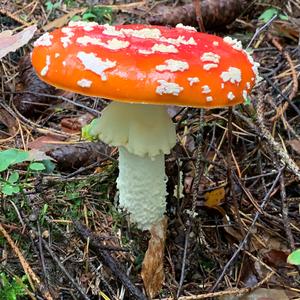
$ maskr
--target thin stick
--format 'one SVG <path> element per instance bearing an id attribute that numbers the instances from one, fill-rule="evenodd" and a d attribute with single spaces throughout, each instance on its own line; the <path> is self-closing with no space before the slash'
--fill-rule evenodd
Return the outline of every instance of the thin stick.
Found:
<path id="1" fill-rule="evenodd" d="M 47 242 L 43 239 L 41 239 L 43 245 L 52 258 L 57 264 L 58 266 L 65 275 L 69 280 L 72 284 L 78 291 L 81 294 L 82 298 L 80 298 L 86 300 L 90 300 L 90 299 L 86 294 L 79 284 L 78 284 L 65 268 L 58 257 L 54 254 Z"/>
<path id="2" fill-rule="evenodd" d="M 224 267 L 221 274 L 212 288 L 211 291 L 214 291 L 218 286 L 221 281 L 225 275 L 228 269 L 233 262 L 236 258 L 240 251 L 242 250 L 254 228 L 255 224 L 258 219 L 260 215 L 260 211 L 257 211 L 251 225 L 250 226 L 244 238 L 240 243 L 237 249 L 229 260 Z M 265 207 L 269 199 L 271 194 L 279 180 L 281 175 L 284 168 L 283 166 L 279 171 L 276 178 L 267 194 L 265 196 L 260 206 L 261 210 Z"/>
<path id="3" fill-rule="evenodd" d="M 40 279 L 34 272 L 24 257 L 20 250 L 16 245 L 7 232 L 3 227 L 1 223 L 0 224 L 0 232 L 5 238 L 9 244 L 15 254 L 18 258 L 23 268 L 25 273 L 28 275 L 29 281 L 33 281 L 37 286 L 39 290 L 42 294 L 45 299 L 48 300 L 53 300 L 52 296 L 51 295 L 48 291 L 44 291 L 44 289 L 43 284 L 42 284 Z"/>
<path id="4" fill-rule="evenodd" d="M 177 291 L 177 298 L 180 295 L 185 276 L 185 272 L 187 252 L 188 247 L 189 243 L 189 238 L 193 223 L 194 214 L 196 209 L 197 199 L 199 191 L 199 186 L 201 177 L 203 172 L 203 168 L 201 168 L 202 155 L 203 137 L 204 118 L 204 114 L 205 110 L 200 108 L 199 115 L 199 127 L 197 139 L 198 141 L 198 145 L 196 155 L 197 155 L 196 159 L 195 168 L 195 177 L 193 183 L 192 189 L 193 193 L 192 206 L 192 216 L 189 222 L 187 230 L 185 236 L 185 242 L 182 261 L 181 272 L 180 279 Z M 199 233 L 201 237 L 203 237 L 203 232 L 200 224 L 199 228 L 200 232 Z M 204 241 L 206 239 L 200 238 Z"/>
<path id="5" fill-rule="evenodd" d="M 295 241 L 291 230 L 290 221 L 288 217 L 288 213 L 289 209 L 288 204 L 286 197 L 286 193 L 285 184 L 283 176 L 281 176 L 280 181 L 280 192 L 282 204 L 282 218 L 287 238 L 290 246 L 292 250 L 295 250 Z"/>
<path id="6" fill-rule="evenodd" d="M 205 29 L 203 21 L 201 5 L 201 0 L 193 0 L 193 5 L 195 9 L 196 18 L 199 28 L 201 32 L 205 32 Z"/>
<path id="7" fill-rule="evenodd" d="M 199 295 L 187 296 L 183 296 L 178 298 L 177 300 L 193 300 L 208 299 L 212 299 L 210 298 L 216 299 L 220 297 L 220 296 L 231 295 L 242 295 L 250 292 L 261 286 L 267 282 L 268 282 L 271 277 L 276 273 L 272 270 L 271 272 L 267 274 L 265 278 L 259 282 L 254 286 L 250 288 L 245 288 L 237 289 L 239 288 L 234 289 L 216 292 L 208 293 Z M 174 298 L 160 298 L 160 300 L 174 300 Z"/>
<path id="8" fill-rule="evenodd" d="M 232 199 L 232 200 L 234 207 L 235 213 L 237 220 L 238 224 L 243 235 L 245 234 L 242 224 L 238 207 L 238 203 L 234 186 L 233 187 L 232 172 L 232 159 L 231 159 L 233 154 L 232 151 L 232 119 L 233 113 L 231 105 L 228 109 L 228 126 L 227 124 L 228 132 L 228 138 L 227 159 L 227 175 L 228 185 Z"/>
<path id="9" fill-rule="evenodd" d="M 260 33 L 269 27 L 274 20 L 279 16 L 277 14 L 275 15 L 265 24 L 261 27 L 256 29 L 256 30 L 253 36 L 248 44 L 246 48 L 247 49 L 251 46 L 253 42 Z"/>
<path id="10" fill-rule="evenodd" d="M 103 250 L 101 245 L 95 236 L 91 233 L 89 229 L 79 222 L 74 220 L 73 222 L 75 229 L 82 239 L 86 241 L 88 238 L 90 242 L 89 246 L 101 260 L 103 264 L 104 264 L 108 267 L 115 277 L 119 279 L 122 283 L 132 295 L 135 299 L 140 300 L 148 300 L 143 294 L 131 281 L 120 265 L 113 258 L 107 250 Z"/>

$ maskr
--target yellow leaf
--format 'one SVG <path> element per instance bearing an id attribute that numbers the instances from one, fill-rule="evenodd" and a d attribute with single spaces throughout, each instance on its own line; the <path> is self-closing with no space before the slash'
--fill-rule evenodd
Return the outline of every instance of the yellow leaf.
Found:
<path id="1" fill-rule="evenodd" d="M 205 200 L 204 205 L 211 208 L 215 208 L 220 205 L 220 204 L 225 197 L 225 191 L 224 187 L 222 187 L 206 193 L 204 194 L 204 198 Z"/>

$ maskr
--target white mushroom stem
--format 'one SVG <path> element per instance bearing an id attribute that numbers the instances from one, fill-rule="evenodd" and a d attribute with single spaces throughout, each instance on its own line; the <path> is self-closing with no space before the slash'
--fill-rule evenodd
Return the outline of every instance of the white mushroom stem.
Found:
<path id="1" fill-rule="evenodd" d="M 170 149 L 175 145 L 176 139 L 175 127 L 164 106 L 121 103 L 112 101 L 102 113 L 101 117 L 93 121 L 84 131 L 84 135 L 96 139 L 100 139 L 110 145 L 119 147 L 119 177 L 117 181 L 120 205 L 130 213 L 131 221 L 135 222 L 139 228 L 144 230 L 149 229 L 157 222 L 161 220 L 165 212 L 166 204 L 166 181 L 164 159 L 164 155 L 170 153 Z"/>
<path id="2" fill-rule="evenodd" d="M 130 153 L 123 147 L 119 147 L 119 176 L 117 180 L 117 186 L 119 190 L 119 204 L 129 212 L 131 221 L 137 224 L 138 227 L 143 230 L 149 230 L 153 224 L 155 224 L 162 219 L 166 208 L 166 183 L 167 179 L 165 173 L 164 154 L 160 154 L 150 158 L 149 156 L 141 157 Z"/>

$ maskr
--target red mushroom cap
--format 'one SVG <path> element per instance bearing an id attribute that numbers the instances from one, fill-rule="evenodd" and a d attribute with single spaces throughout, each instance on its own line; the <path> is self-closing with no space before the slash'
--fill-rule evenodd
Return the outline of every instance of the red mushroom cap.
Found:
<path id="1" fill-rule="evenodd" d="M 56 30 L 51 33 L 46 33 L 35 42 L 32 57 L 32 63 L 41 79 L 59 88 L 76 92 L 82 94 L 101 97 L 113 100 L 135 103 L 167 104 L 197 107 L 214 107 L 231 106 L 242 102 L 255 83 L 257 75 L 257 64 L 252 59 L 242 48 L 239 41 L 196 32 L 192 27 L 179 26 L 172 28 L 144 25 L 120 25 L 114 26 L 83 22 L 70 22 L 69 26 Z"/>

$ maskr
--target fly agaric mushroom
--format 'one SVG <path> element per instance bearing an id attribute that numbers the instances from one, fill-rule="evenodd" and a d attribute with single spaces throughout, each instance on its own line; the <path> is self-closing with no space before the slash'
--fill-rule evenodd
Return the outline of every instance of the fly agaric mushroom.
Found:
<path id="1" fill-rule="evenodd" d="M 176 105 L 207 108 L 230 106 L 243 102 L 258 77 L 257 64 L 242 48 L 241 43 L 228 37 L 224 38 L 197 32 L 194 28 L 179 24 L 176 28 L 142 25 L 121 25 L 113 26 L 82 22 L 70 22 L 68 26 L 43 35 L 35 42 L 32 54 L 32 63 L 41 79 L 58 88 L 92 96 L 97 96 L 116 101 L 110 104 L 104 109 L 100 118 L 94 120 L 84 131 L 85 136 L 102 140 L 110 145 L 119 147 L 119 176 L 117 181 L 120 205 L 129 211 L 132 220 L 144 231 L 163 218 L 166 205 L 166 179 L 164 163 L 164 155 L 169 153 L 176 141 L 175 128 L 163 105 Z"/>

